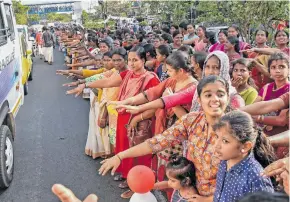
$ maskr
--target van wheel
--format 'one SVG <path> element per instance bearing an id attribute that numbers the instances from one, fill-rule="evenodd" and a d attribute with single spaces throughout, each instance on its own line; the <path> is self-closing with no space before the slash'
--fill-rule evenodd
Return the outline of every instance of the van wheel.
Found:
<path id="1" fill-rule="evenodd" d="M 32 81 L 33 79 L 33 65 L 32 63 L 31 71 L 29 76 L 28 81 Z"/>
<path id="2" fill-rule="evenodd" d="M 28 83 L 27 82 L 23 85 L 24 91 L 24 95 L 27 95 L 28 93 Z"/>
<path id="3" fill-rule="evenodd" d="M 7 125 L 2 125 L 0 128 L 0 188 L 8 188 L 11 182 L 12 182 L 14 170 L 14 149 L 13 151 L 14 145 L 11 131 L 10 130 Z"/>

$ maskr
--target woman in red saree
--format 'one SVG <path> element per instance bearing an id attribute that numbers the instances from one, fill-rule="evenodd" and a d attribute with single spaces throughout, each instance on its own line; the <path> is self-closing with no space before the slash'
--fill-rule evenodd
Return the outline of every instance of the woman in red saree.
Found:
<path id="1" fill-rule="evenodd" d="M 119 104 L 118 108 L 125 108 L 128 112 L 132 112 L 129 110 L 136 108 L 133 106 L 123 105 L 126 104 L 135 105 L 153 101 L 163 96 L 171 94 L 185 90 L 189 88 L 194 87 L 194 91 L 197 84 L 197 80 L 192 76 L 192 69 L 188 61 L 189 57 L 180 51 L 176 51 L 167 57 L 165 63 L 170 77 L 158 85 L 148 90 L 133 97 L 116 103 Z M 155 127 L 155 134 L 160 134 L 168 128 L 172 126 L 176 121 L 184 115 L 189 112 L 191 105 L 191 99 L 187 103 L 168 109 L 162 109 L 160 108 L 156 110 L 139 111 L 143 116 L 147 118 L 150 113 L 153 117 L 155 111 L 156 120 Z M 174 148 L 171 148 L 157 154 L 158 158 L 158 163 L 155 157 L 152 163 L 152 169 L 157 172 L 157 181 L 163 181 L 165 177 L 165 168 L 168 161 L 171 155 L 174 154 L 181 156 L 183 155 L 183 148 L 182 143 L 174 145 Z M 167 195 L 170 197 L 171 193 Z"/>
<path id="2" fill-rule="evenodd" d="M 128 57 L 128 66 L 130 70 L 124 71 L 119 74 L 111 76 L 111 77 L 92 82 L 93 83 L 82 84 L 77 88 L 72 91 L 67 93 L 70 94 L 76 93 L 76 95 L 79 95 L 84 84 L 88 88 L 103 88 L 120 87 L 119 91 L 118 100 L 120 101 L 134 96 L 146 90 L 159 84 L 159 81 L 155 73 L 150 72 L 145 70 L 144 65 L 146 57 L 146 53 L 143 47 L 137 46 L 130 50 Z M 146 117 L 141 115 L 137 115 L 132 117 L 130 123 L 129 122 L 131 115 L 124 110 L 118 110 L 117 128 L 117 132 L 115 154 L 123 151 L 129 149 L 129 140 L 127 136 L 127 130 L 126 126 L 129 127 L 128 130 L 132 129 L 136 127 L 138 122 L 144 119 L 148 119 Z M 122 163 L 116 172 L 122 173 L 122 177 L 126 179 L 129 171 L 133 166 L 138 165 L 144 165 L 150 167 L 151 165 L 152 155 L 146 155 L 141 157 L 135 158 L 129 158 L 122 162 Z M 124 198 L 130 198 L 132 195 L 132 191 L 129 190 L 121 195 Z M 127 182 L 119 184 L 121 188 L 127 188 Z"/>

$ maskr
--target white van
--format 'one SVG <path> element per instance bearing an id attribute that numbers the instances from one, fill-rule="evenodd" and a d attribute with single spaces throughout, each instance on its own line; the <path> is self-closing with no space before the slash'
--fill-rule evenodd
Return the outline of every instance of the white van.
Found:
<path id="1" fill-rule="evenodd" d="M 15 136 L 15 118 L 20 107 L 23 103 L 24 97 L 24 92 L 22 82 L 22 75 L 21 58 L 18 35 L 17 33 L 15 17 L 12 8 L 12 0 L 0 0 L 0 188 L 8 188 L 13 178 L 14 164 L 14 156 L 13 143 Z"/>

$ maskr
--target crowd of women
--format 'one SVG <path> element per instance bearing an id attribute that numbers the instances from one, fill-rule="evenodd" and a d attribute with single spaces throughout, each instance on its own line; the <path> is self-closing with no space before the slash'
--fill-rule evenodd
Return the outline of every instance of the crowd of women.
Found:
<path id="1" fill-rule="evenodd" d="M 168 201 L 229 201 L 288 201 L 289 163 L 288 159 L 289 143 L 289 34 L 284 30 L 278 30 L 274 35 L 275 47 L 267 47 L 268 31 L 258 28 L 255 33 L 255 43 L 253 47 L 239 39 L 239 29 L 236 25 L 229 26 L 227 30 L 220 30 L 217 34 L 206 31 L 206 27 L 190 24 L 182 23 L 178 26 L 173 25 L 169 28 L 154 26 L 152 32 L 135 34 L 126 29 L 118 30 L 110 36 L 108 31 L 96 33 L 89 32 L 83 35 L 79 32 L 75 35 L 68 30 L 59 31 L 60 50 L 66 50 L 67 70 L 58 70 L 56 74 L 72 76 L 76 80 L 63 86 L 73 87 L 65 93 L 78 95 L 89 92 L 90 102 L 89 126 L 85 153 L 93 158 L 103 158 L 99 172 L 102 176 L 112 169 L 113 180 L 120 181 L 119 188 L 126 190 L 120 197 L 129 199 L 133 193 L 129 188 L 126 180 L 129 170 L 136 165 L 144 165 L 150 167 L 156 175 L 154 190 L 158 190 Z M 61 198 L 65 196 L 75 197 L 62 186 L 57 184 L 52 190 Z"/>

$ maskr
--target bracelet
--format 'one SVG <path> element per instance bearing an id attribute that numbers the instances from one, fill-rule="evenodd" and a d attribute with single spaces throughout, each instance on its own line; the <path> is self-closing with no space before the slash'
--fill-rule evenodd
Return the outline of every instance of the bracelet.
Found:
<path id="1" fill-rule="evenodd" d="M 261 122 L 261 116 L 260 114 L 257 118 L 257 121 L 260 122 Z"/>
<path id="2" fill-rule="evenodd" d="M 261 115 L 261 121 L 263 124 L 265 116 L 263 115 Z"/>
<path id="3" fill-rule="evenodd" d="M 141 120 L 143 121 L 144 120 L 143 115 L 143 113 L 141 113 Z"/>
<path id="4" fill-rule="evenodd" d="M 118 157 L 117 158 L 121 161 L 119 162 L 122 162 L 122 160 L 118 154 L 114 155 Z"/>

